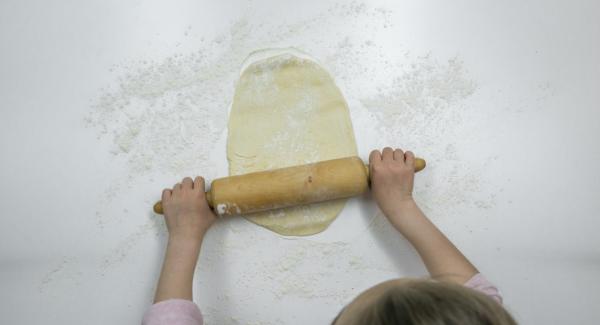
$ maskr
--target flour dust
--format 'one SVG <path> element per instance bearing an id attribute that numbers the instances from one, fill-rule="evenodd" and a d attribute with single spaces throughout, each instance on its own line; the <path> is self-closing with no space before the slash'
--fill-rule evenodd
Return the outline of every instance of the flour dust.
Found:
<path id="1" fill-rule="evenodd" d="M 384 144 L 407 146 L 426 153 L 425 158 L 437 168 L 436 179 L 425 177 L 417 192 L 426 206 L 445 209 L 467 204 L 483 208 L 494 206 L 493 197 L 468 201 L 481 187 L 481 169 L 461 163 L 461 152 L 452 144 L 469 110 L 464 103 L 477 89 L 477 82 L 472 80 L 460 58 L 442 59 L 403 48 L 401 55 L 387 51 L 390 45 L 378 35 L 388 35 L 392 40 L 393 12 L 358 2 L 333 6 L 326 11 L 306 19 L 284 23 L 270 23 L 249 10 L 223 33 L 198 43 L 196 51 L 177 53 L 155 60 L 132 60 L 116 65 L 112 69 L 116 81 L 104 88 L 92 106 L 86 123 L 102 137 L 110 140 L 115 159 L 126 162 L 129 188 L 123 187 L 123 179 L 117 179 L 101 204 L 110 206 L 119 192 L 138 191 L 135 183 L 150 174 L 188 175 L 203 174 L 210 180 L 216 176 L 215 162 L 207 158 L 226 127 L 228 109 L 243 60 L 256 49 L 294 46 L 314 57 L 331 73 L 349 104 L 352 116 L 369 118 L 381 135 L 368 145 L 374 147 Z M 266 265 L 261 270 L 264 276 L 281 285 L 271 293 L 275 296 L 293 295 L 307 299 L 319 295 L 328 300 L 327 294 L 312 282 L 316 277 L 331 278 L 336 274 L 299 273 L 305 266 L 304 261 L 328 260 L 324 252 L 330 251 L 345 264 L 360 270 L 376 267 L 362 264 L 363 257 L 353 253 L 352 243 L 335 243 L 317 247 L 311 244 L 286 253 L 278 267 Z M 111 266 L 122 262 L 143 237 L 156 235 L 156 226 L 143 223 L 140 229 L 133 229 L 108 256 L 102 272 L 108 272 Z M 246 248 L 226 245 L 230 250 L 207 247 L 206 256 L 221 257 Z M 330 299 L 341 302 L 356 293 L 352 291 L 345 291 Z M 206 308 L 211 320 L 231 322 L 210 311 L 214 306 L 209 304 Z M 118 227 L 100 213 L 98 217 L 105 226 Z M 195 33 L 189 29 L 186 35 Z"/>

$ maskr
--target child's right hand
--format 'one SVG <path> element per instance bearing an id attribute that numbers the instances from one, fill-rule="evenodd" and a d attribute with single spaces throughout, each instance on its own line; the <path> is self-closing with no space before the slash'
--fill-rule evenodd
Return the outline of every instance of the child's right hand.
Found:
<path id="1" fill-rule="evenodd" d="M 416 204 L 412 196 L 414 180 L 415 156 L 410 150 L 405 153 L 399 149 L 384 148 L 382 153 L 376 150 L 371 153 L 369 158 L 371 186 L 373 195 L 380 208 L 395 229 L 399 231 L 415 248 L 423 260 L 432 278 L 442 281 L 448 281 L 462 285 L 474 276 L 478 271 L 464 256 L 425 215 Z"/>
<path id="2" fill-rule="evenodd" d="M 408 203 L 414 202 L 412 195 L 415 170 L 414 172 L 415 157 L 413 153 L 408 150 L 406 153 L 399 149 L 394 150 L 386 146 L 381 153 L 377 150 L 372 151 L 369 157 L 370 176 L 372 193 L 378 205 L 384 214 L 389 218 L 401 212 L 402 206 Z"/>

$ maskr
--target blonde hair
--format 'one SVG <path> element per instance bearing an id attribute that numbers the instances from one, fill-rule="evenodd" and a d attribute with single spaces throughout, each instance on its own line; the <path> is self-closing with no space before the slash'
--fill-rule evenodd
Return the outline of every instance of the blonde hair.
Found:
<path id="1" fill-rule="evenodd" d="M 361 314 L 358 324 L 383 325 L 393 324 L 444 325 L 513 325 L 517 324 L 510 314 L 498 303 L 484 294 L 457 284 L 448 283 L 429 280 L 412 280 L 402 285 L 390 288 Z"/>

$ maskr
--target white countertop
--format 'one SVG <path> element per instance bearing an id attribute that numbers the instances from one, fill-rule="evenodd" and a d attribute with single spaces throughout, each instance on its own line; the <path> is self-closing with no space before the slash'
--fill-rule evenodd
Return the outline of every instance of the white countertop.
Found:
<path id="1" fill-rule="evenodd" d="M 416 196 L 426 213 L 503 293 L 506 306 L 522 324 L 595 324 L 600 316 L 600 244 L 599 229 L 600 157 L 600 41 L 600 3 L 592 1 L 505 1 L 489 3 L 478 1 L 379 1 L 342 4 L 330 1 L 52 1 L 1 1 L 0 6 L 0 136 L 3 221 L 0 230 L 0 323 L 45 323 L 136 324 L 151 302 L 161 262 L 166 229 L 149 208 L 165 187 L 190 174 L 201 174 L 210 179 L 228 173 L 224 150 L 228 105 L 242 60 L 254 49 L 295 46 L 317 58 L 332 74 L 349 103 L 360 154 L 365 160 L 370 149 L 388 145 L 409 147 L 428 160 L 428 168 L 417 176 Z M 327 324 L 348 301 L 365 289 L 387 278 L 427 274 L 414 251 L 385 221 L 368 198 L 351 199 L 343 212 L 325 233 L 303 238 L 284 238 L 239 218 L 218 221 L 205 239 L 194 284 L 195 299 L 205 315 L 206 324 Z"/>

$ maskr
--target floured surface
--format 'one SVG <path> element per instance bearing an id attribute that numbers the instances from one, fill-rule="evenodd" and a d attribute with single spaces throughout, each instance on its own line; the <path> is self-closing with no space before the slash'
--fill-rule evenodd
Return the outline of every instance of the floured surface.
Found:
<path id="1" fill-rule="evenodd" d="M 599 3 L 576 6 L 567 1 L 543 3 L 546 10 L 532 10 L 537 4 L 428 2 L 304 1 L 301 7 L 264 0 L 221 2 L 70 2 L 68 12 L 57 2 L 24 0 L 0 2 L 0 37 L 3 43 L 0 101 L 5 110 L 1 121 L 3 201 L 5 207 L 0 284 L 4 306 L 0 319 L 3 324 L 71 323 L 73 318 L 86 319 L 87 324 L 137 324 L 152 301 L 167 239 L 163 220 L 149 211 L 162 190 L 185 176 L 200 174 L 208 180 L 228 175 L 226 155 L 227 116 L 243 60 L 255 49 L 294 46 L 311 54 L 331 73 L 348 103 L 360 158 L 366 159 L 370 150 L 387 145 L 411 148 L 430 163 L 415 181 L 415 198 L 434 223 L 504 292 L 506 305 L 522 324 L 596 324 L 600 294 L 597 259 L 600 202 L 593 195 L 600 192 L 599 170 L 582 165 L 600 157 L 598 118 L 600 73 L 589 67 L 600 67 L 597 37 Z M 426 275 L 423 265 L 410 246 L 375 209 L 372 199 L 349 199 L 341 215 L 324 232 L 308 237 L 283 237 L 240 218 L 221 218 L 204 237 L 194 284 L 194 301 L 201 307 L 206 324 L 328 324 L 352 298 L 375 283 L 397 277 Z M 555 173 L 565 168 L 560 160 L 550 160 L 557 148 L 567 148 L 574 159 L 568 173 Z M 29 313 L 32 300 L 41 307 Z M 559 198 L 549 209 L 548 198 Z M 95 292 L 83 300 L 80 292 Z M 569 46 L 556 47 L 557 39 Z M 117 294 L 124 299 L 105 299 Z"/>
<path id="2" fill-rule="evenodd" d="M 347 106 L 343 96 L 328 73 L 314 61 L 296 55 L 291 51 L 252 63 L 243 71 L 236 88 L 230 116 L 227 149 L 230 176 L 297 165 L 356 155 L 356 146 Z M 258 213 L 245 216 L 251 221 L 283 235 L 310 235 L 323 231 L 343 209 L 346 199 Z"/>

